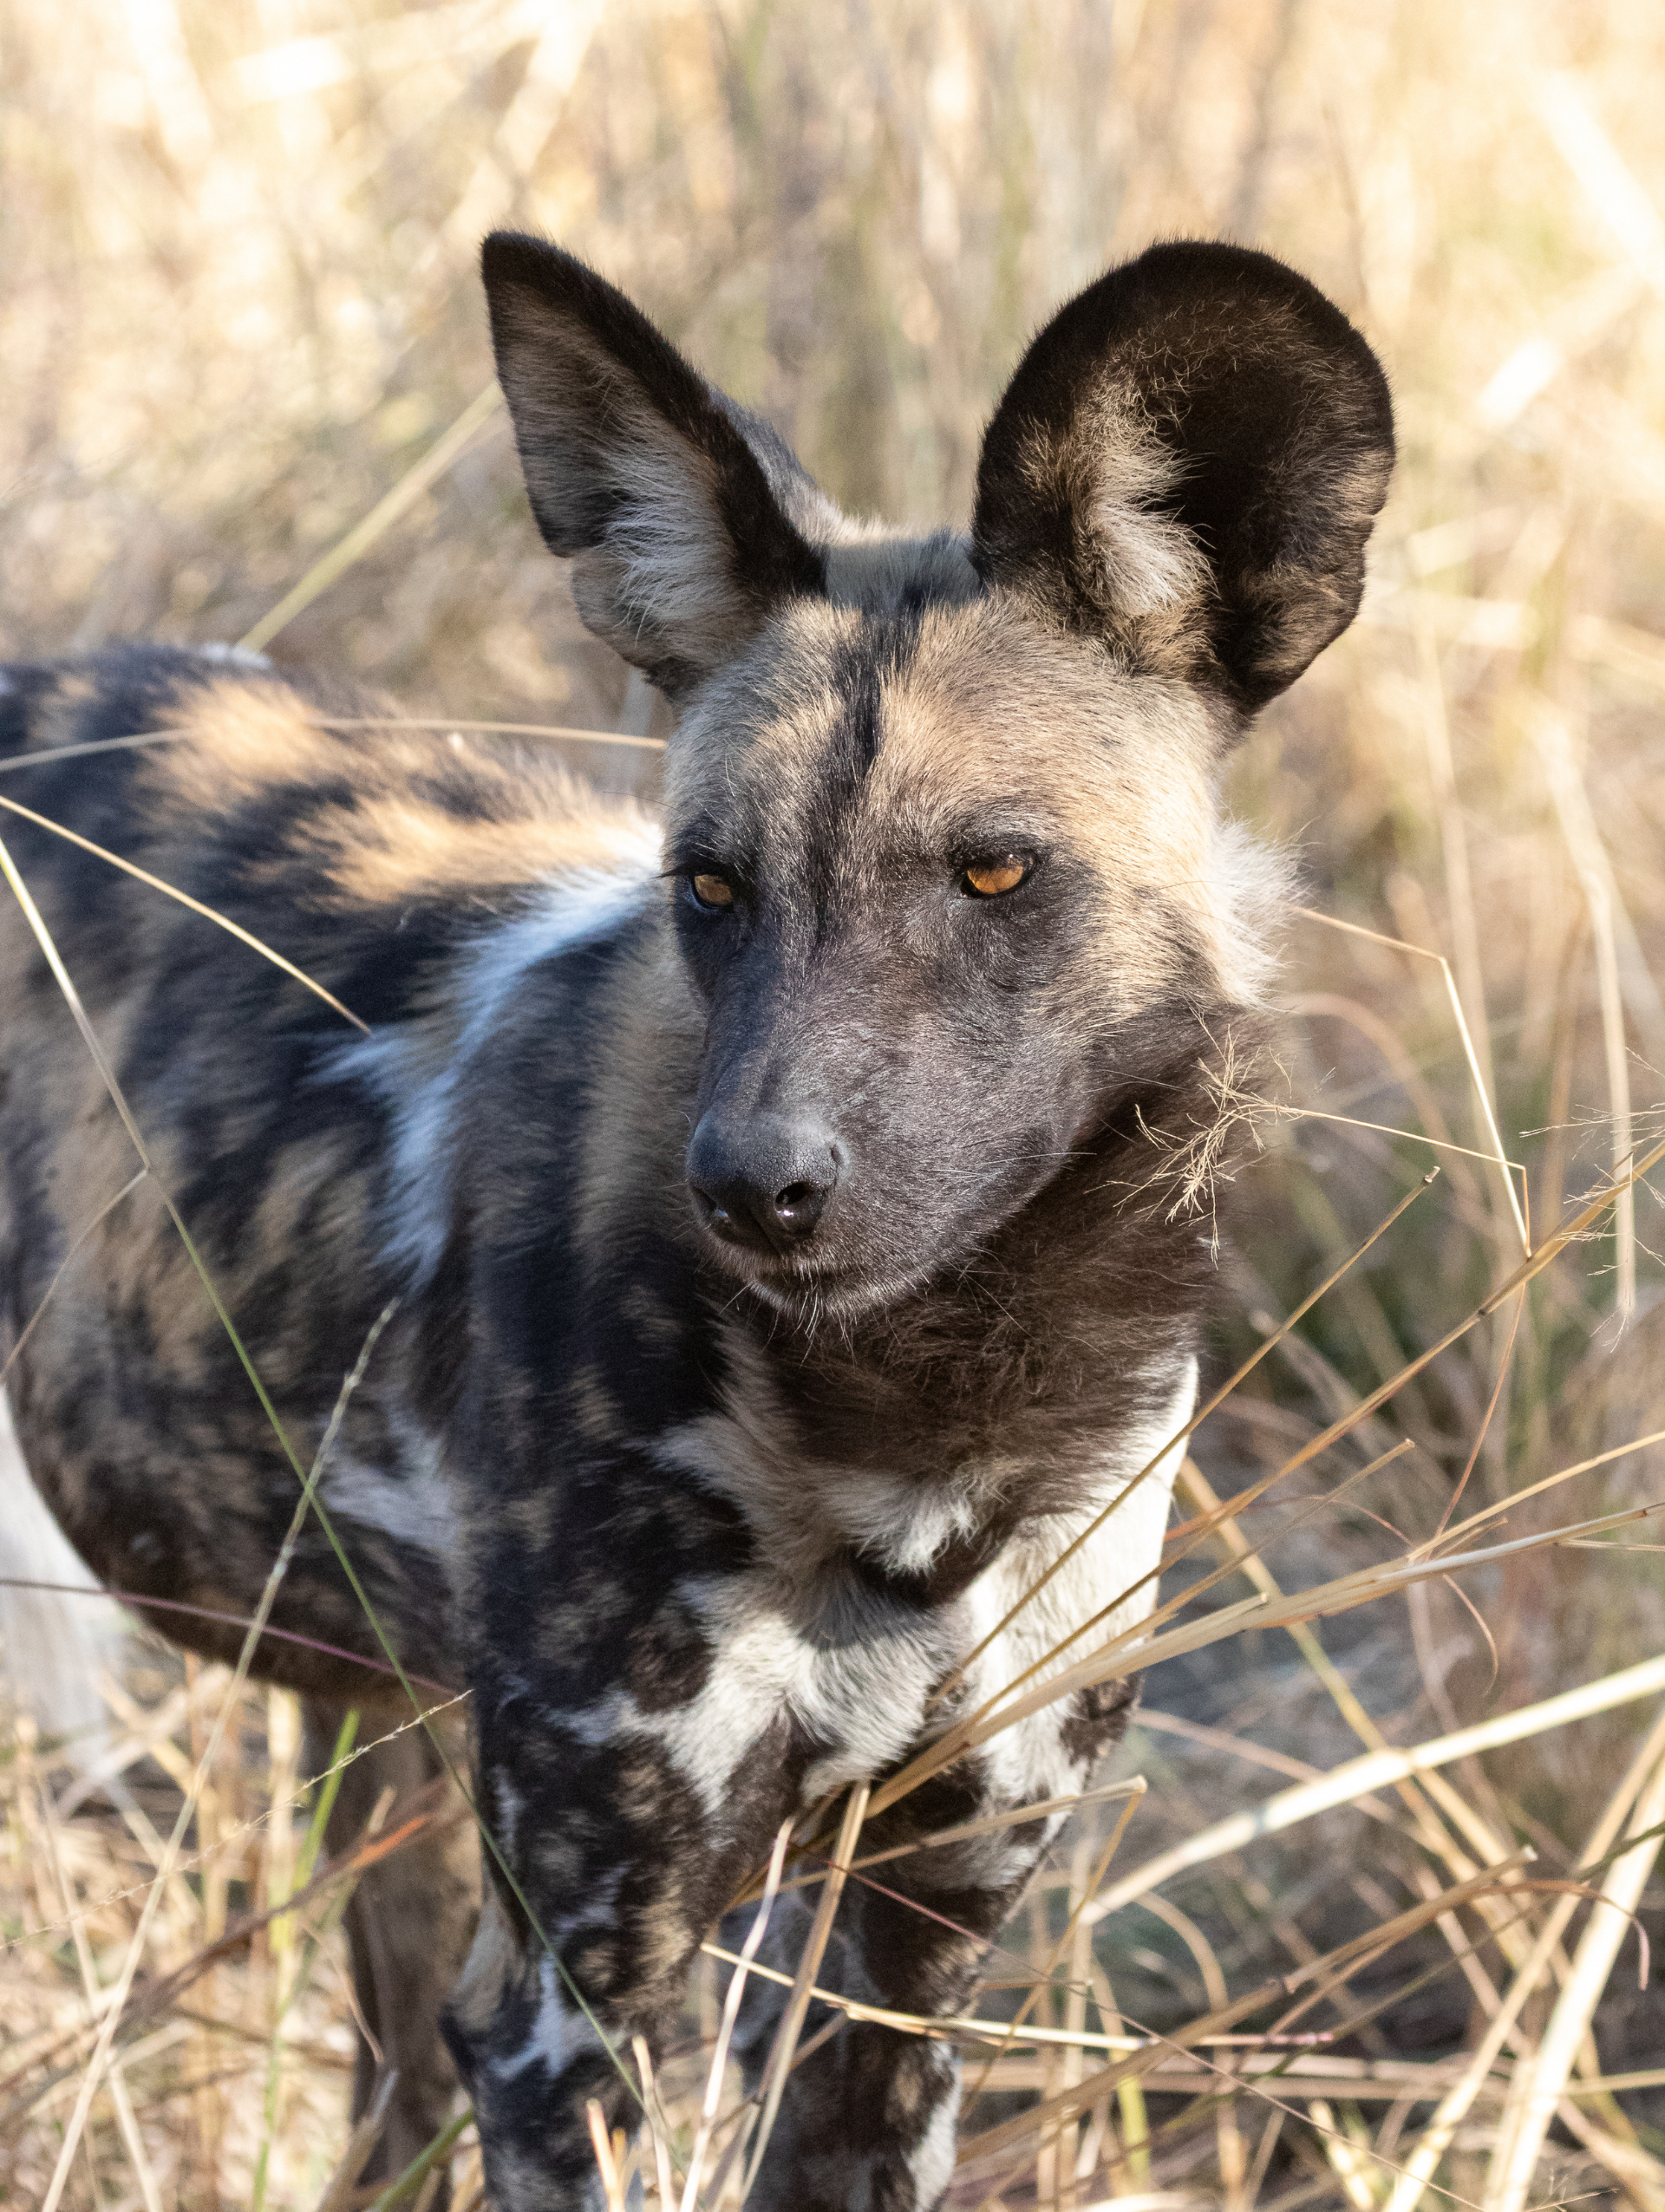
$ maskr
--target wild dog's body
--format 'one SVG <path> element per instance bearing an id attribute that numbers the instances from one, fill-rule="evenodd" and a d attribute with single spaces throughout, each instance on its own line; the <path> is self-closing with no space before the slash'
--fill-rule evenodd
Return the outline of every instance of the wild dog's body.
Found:
<path id="1" fill-rule="evenodd" d="M 9 832 L 156 1159 L 304 1460 L 379 1313 L 398 1302 L 348 1410 L 322 1493 L 408 1668 L 471 1687 L 481 1806 L 538 1928 L 499 1880 L 448 2017 L 502 2212 L 577 2202 L 586 2162 L 582 2100 L 618 2085 L 543 1949 L 547 1938 L 614 2034 L 664 2027 L 695 1945 L 788 1814 L 887 1769 L 1151 1570 L 1160 1543 L 1166 1481 L 1148 1481 L 934 1710 L 930 1693 L 1185 1418 L 1211 1263 L 1203 1228 L 1158 1191 L 1165 1152 L 1212 1126 L 1210 1067 L 1257 996 L 1267 865 L 1216 819 L 1211 777 L 1221 741 L 1345 620 L 1383 467 L 1385 406 L 1359 404 L 1328 568 L 1281 542 L 1237 576 L 1217 544 L 1209 587 L 1227 612 L 1181 620 L 1202 557 L 1149 503 L 1155 460 L 1111 409 L 1144 473 L 1124 508 L 1087 486 L 1127 578 L 1091 628 L 1048 594 L 1078 555 L 1018 509 L 1078 495 L 1069 429 L 1032 356 L 990 435 L 976 537 L 908 543 L 850 532 L 765 434 L 725 410 L 597 280 L 519 241 L 488 264 L 500 355 L 539 519 L 557 550 L 578 552 L 580 605 L 682 705 L 661 826 L 500 741 L 316 727 L 317 712 L 365 713 L 253 668 L 135 652 L 86 670 L 18 672 L 6 709 L 10 750 L 179 726 L 177 742 L 30 770 L 27 800 L 242 923 L 372 1025 L 366 1038 L 222 932 L 37 831 Z M 12 1372 L 25 1454 L 72 1538 L 112 1585 L 237 1615 L 251 1609 L 293 1507 L 296 1484 L 158 1199 L 140 1184 L 79 1250 Z M 22 1328 L 82 1227 L 133 1172 L 130 1147 L 19 921 L 5 971 L 8 1321 Z M 914 2212 L 941 2193 L 951 2152 L 954 2071 L 943 2046 L 847 2026 L 797 2073 L 754 2202 Z M 939 1917 L 858 1890 L 824 1975 L 903 2010 L 957 2010 L 1046 1837 L 1039 1822 L 892 1863 L 886 1882 Z M 863 1848 L 1075 1788 L 1120 1726 L 1120 1692 L 1059 1707 L 959 1764 L 875 1824 Z M 324 1540 L 307 1532 L 273 1623 L 374 1660 L 377 1648 Z M 388 1694 L 350 1662 L 269 1641 L 259 1664 L 323 1705 Z M 974 896 L 985 854 L 1024 857 L 1016 890 Z M 1314 326 L 1358 381 L 1362 346 L 1328 309 Z M 1279 345 L 1315 296 L 1281 270 Z M 416 2037 L 414 2142 L 439 2091 Z M 772 2001 L 741 2039 L 761 2065 Z"/>

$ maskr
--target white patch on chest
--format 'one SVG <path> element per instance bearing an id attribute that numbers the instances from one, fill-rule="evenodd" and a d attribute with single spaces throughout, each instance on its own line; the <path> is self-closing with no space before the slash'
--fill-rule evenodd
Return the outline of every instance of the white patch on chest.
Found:
<path id="1" fill-rule="evenodd" d="M 806 1775 L 802 1795 L 806 1804 L 857 1778 L 872 1774 L 902 1756 L 911 1741 L 932 1682 L 941 1674 L 947 1648 L 940 1626 L 874 1621 L 872 1631 L 831 1648 L 802 1636 L 785 1614 L 780 1576 L 766 1568 L 741 1576 L 682 1584 L 678 1594 L 698 1616 L 713 1648 L 709 1671 L 696 1697 L 669 1711 L 643 1712 L 627 1691 L 614 1691 L 579 1714 L 551 1713 L 550 1721 L 597 1747 L 630 1736 L 649 1736 L 664 1747 L 680 1775 L 695 1789 L 708 1818 L 722 1829 L 736 1774 L 771 1727 L 783 1720 L 834 1748 Z"/>
<path id="2" fill-rule="evenodd" d="M 1015 1608 L 1066 1549 L 1154 1459 L 1158 1463 L 970 1667 L 964 1710 L 974 1708 L 1039 1664 L 1038 1680 L 1074 1663 L 1152 1610 L 1172 1488 L 1185 1445 L 1172 1442 L 1195 1403 L 1196 1361 L 1187 1358 L 1174 1374 L 1166 1404 L 1118 1436 L 1091 1499 L 1072 1514 L 1049 1516 L 1015 1539 L 957 1602 L 930 1610 L 877 1599 L 851 1633 L 814 1639 L 793 1624 L 804 1595 L 803 1558 L 774 1526 L 760 1532 L 762 1565 L 740 1576 L 682 1588 L 713 1646 L 709 1673 L 697 1697 L 670 1711 L 643 1713 L 626 1692 L 615 1692 L 577 1716 L 550 1714 L 551 1721 L 598 1745 L 623 1736 L 647 1735 L 659 1741 L 720 1826 L 738 1772 L 773 1726 L 784 1719 L 829 1748 L 805 1776 L 801 1795 L 806 1806 L 853 1779 L 872 1777 L 906 1755 L 925 1730 L 932 1688 Z M 1081 1785 L 1081 1763 L 1061 1742 L 1067 1704 L 1016 1726 L 985 1747 L 993 1796 L 1006 1803 L 1067 1794 Z M 947 1498 L 921 1502 L 918 1488 L 834 1471 L 831 1493 L 846 1502 L 863 1479 L 872 1484 L 871 1521 L 891 1527 L 909 1498 L 920 1525 L 911 1537 L 897 1527 L 886 1556 L 926 1564 L 966 1517 Z M 710 1416 L 666 1440 L 659 1457 L 713 1480 L 735 1458 L 756 1454 L 761 1439 Z M 774 1471 L 774 1498 L 793 1477 L 802 1524 L 819 1524 L 819 1546 L 826 1544 L 826 1471 L 800 1466 Z M 1053 1660 L 1054 1648 L 1101 1612 L 1107 1617 Z M 754 1498 L 754 1469 L 730 1494 Z"/>
<path id="3" fill-rule="evenodd" d="M 1071 1543 L 1095 1521 L 1106 1504 L 1137 1480 L 1137 1486 L 979 1656 L 967 1676 L 971 1710 L 1036 1667 L 1036 1682 L 1074 1665 L 1147 1616 L 1157 1601 L 1156 1580 L 1174 1481 L 1185 1449 L 1182 1440 L 1160 1449 L 1183 1428 L 1196 1404 L 1197 1363 L 1188 1357 L 1179 1369 L 1166 1407 L 1123 1433 L 1096 1501 L 1073 1514 L 1051 1517 L 1011 1543 L 967 1592 L 974 1648 L 1025 1596 Z M 1067 1793 L 1081 1784 L 1080 1765 L 1066 1752 L 1060 1733 L 1069 1714 L 1067 1703 L 1048 1709 L 992 1739 L 983 1748 L 996 1792 L 1015 1801 Z M 1064 1642 L 1102 1612 L 1107 1615 L 1089 1633 Z"/>

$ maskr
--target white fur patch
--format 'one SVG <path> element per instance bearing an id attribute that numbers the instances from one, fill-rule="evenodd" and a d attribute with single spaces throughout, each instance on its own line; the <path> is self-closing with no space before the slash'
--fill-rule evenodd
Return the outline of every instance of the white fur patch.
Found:
<path id="1" fill-rule="evenodd" d="M 813 1579 L 831 1550 L 846 1543 L 863 1550 L 890 1572 L 923 1572 L 957 1536 L 970 1534 L 989 1487 L 957 1474 L 930 1484 L 913 1476 L 822 1462 L 806 1464 L 795 1426 L 780 1412 L 767 1362 L 744 1332 L 733 1331 L 725 1341 L 729 1374 L 722 1412 L 693 1419 L 662 1439 L 657 1454 L 666 1469 L 692 1471 L 742 1509 L 778 1572 L 802 1585 Z"/>
<path id="2" fill-rule="evenodd" d="M 1140 616 L 1178 610 L 1196 604 L 1207 585 L 1209 574 L 1204 556 L 1183 525 L 1117 494 L 1107 493 L 1094 503 L 1090 521 L 1103 551 L 1111 597 L 1119 613 Z"/>
<path id="3" fill-rule="evenodd" d="M 806 1774 L 802 1794 L 808 1804 L 851 1780 L 875 1773 L 904 1754 L 917 1732 L 924 1702 L 944 1661 L 941 1635 L 876 1626 L 860 1640 L 832 1648 L 804 1639 L 776 1602 L 776 1576 L 766 1569 L 740 1577 L 684 1582 L 677 1593 L 697 1615 L 713 1646 L 713 1661 L 699 1694 L 682 1707 L 644 1714 L 629 1693 L 616 1690 L 578 1714 L 551 1713 L 547 1719 L 591 1747 L 642 1735 L 661 1743 L 681 1776 L 696 1791 L 707 1816 L 721 1829 L 732 1797 L 734 1779 L 768 1727 L 783 1718 L 838 1747 Z"/>
<path id="4" fill-rule="evenodd" d="M 924 1574 L 956 1538 L 971 1537 L 978 1522 L 973 1500 L 950 1481 L 930 1487 L 901 1477 L 858 1475 L 831 1495 L 828 1501 L 839 1527 L 855 1546 L 880 1557 L 889 1571 L 902 1574 Z"/>
<path id="5" fill-rule="evenodd" d="M 1079 525 L 1100 553 L 1104 604 L 1128 619 L 1178 613 L 1197 604 L 1213 590 L 1206 554 L 1190 531 L 1163 508 L 1180 482 L 1181 463 L 1141 414 L 1117 395 L 1106 393 L 1094 410 L 1061 435 L 1035 428 L 1026 438 L 1022 466 L 1036 490 L 1048 498 L 1062 493 L 1076 508 Z M 1089 480 L 1084 488 L 1075 478 L 1074 453 L 1084 458 Z"/>
<path id="6" fill-rule="evenodd" d="M 96 1686 L 101 1670 L 116 1668 L 124 1628 L 119 1607 L 108 1598 L 73 1595 L 59 1590 L 17 1588 L 0 1581 L 0 1668 L 19 1707 L 31 1713 L 41 1731 L 52 1737 L 82 1737 L 104 1729 L 108 1717 Z M 59 1528 L 32 1481 L 15 1432 L 5 1393 L 0 1391 L 0 1577 L 87 1589 L 97 1582 Z"/>
<path id="7" fill-rule="evenodd" d="M 1066 1669 L 1146 1616 L 1157 1600 L 1153 1571 L 1159 1564 L 1172 1487 L 1185 1446 L 1175 1441 L 1127 1498 L 981 1654 L 968 1677 L 969 1704 L 975 1709 L 1041 1661 L 1037 1682 Z M 1187 1358 L 1176 1376 L 1172 1396 L 1164 1411 L 1120 1438 L 1097 1500 L 1072 1515 L 1049 1517 L 1034 1536 L 1015 1539 L 968 1592 L 974 1646 L 1035 1585 L 1050 1563 L 1185 1424 L 1195 1405 L 1197 1362 Z M 1079 1767 L 1064 1750 L 1060 1733 L 1068 1716 L 1067 1706 L 1047 1710 L 991 1739 L 983 1748 L 997 1793 L 1015 1802 L 1069 1793 L 1079 1784 Z M 1077 1638 L 1050 1661 L 1047 1655 L 1108 1606 L 1114 1608 L 1088 1635 Z"/>
<path id="8" fill-rule="evenodd" d="M 610 474 L 630 504 L 608 532 L 608 550 L 618 562 L 618 608 L 627 622 L 655 630 L 674 624 L 678 633 L 721 631 L 732 621 L 736 597 L 721 551 L 726 538 L 710 487 L 689 467 L 685 454 L 643 440 L 622 446 L 611 458 Z"/>
<path id="9" fill-rule="evenodd" d="M 787 1530 L 793 1521 L 824 1554 L 831 1537 L 880 1532 L 891 1565 L 924 1565 L 969 1519 L 965 1504 L 944 1491 L 922 1497 L 918 1484 L 782 1460 L 767 1468 L 768 1437 L 723 1416 L 707 1416 L 666 1438 L 655 1456 L 707 1481 L 742 1504 L 758 1530 L 763 1565 L 740 1577 L 682 1586 L 713 1646 L 713 1661 L 700 1694 L 682 1708 L 645 1714 L 620 1690 L 577 1716 L 547 1716 L 595 1746 L 635 1733 L 656 1738 L 720 1824 L 736 1775 L 772 1723 L 787 1717 L 833 1747 L 804 1778 L 805 1804 L 899 1760 L 920 1736 L 932 1687 L 1036 1584 L 1054 1559 L 1153 1458 L 1159 1464 L 976 1661 L 967 1679 L 971 1706 L 1012 1683 L 1094 1616 L 1112 1608 L 1104 1621 L 1041 1667 L 1039 1679 L 1061 1671 L 1146 1615 L 1156 1600 L 1154 1581 L 1135 1589 L 1158 1566 L 1182 1444 L 1170 1444 L 1194 1406 L 1197 1364 L 1188 1358 L 1176 1371 L 1166 1405 L 1118 1439 L 1093 1498 L 1072 1514 L 1050 1516 L 1013 1540 L 957 1603 L 922 1614 L 877 1606 L 857 1638 L 834 1641 L 801 1635 L 787 1613 L 808 1559 L 796 1557 Z M 1018 1725 L 986 1747 L 996 1795 L 1011 1802 L 1067 1794 L 1080 1782 L 1079 1765 L 1061 1742 L 1067 1706 Z"/>
<path id="10" fill-rule="evenodd" d="M 915 2183 L 915 2202 L 921 2206 L 936 2205 L 950 2183 L 956 2163 L 957 2128 L 960 2104 L 959 2061 L 957 2052 L 951 2059 L 955 2077 L 953 2085 L 936 2106 L 923 2137 L 909 2158 L 909 2169 Z"/>
<path id="11" fill-rule="evenodd" d="M 401 1543 L 411 1545 L 442 1560 L 455 1556 L 460 1534 L 459 1524 L 447 1484 L 436 1467 L 414 1467 L 395 1475 L 346 1460 L 331 1467 L 323 1478 L 323 1491 L 330 1514 L 378 1530 Z"/>
<path id="12" fill-rule="evenodd" d="M 588 2018 L 577 2008 L 561 1980 L 554 1959 L 546 1954 L 539 1960 L 540 2005 L 531 2034 L 518 2052 L 492 2062 L 492 2072 L 502 2082 L 518 2078 L 533 2065 L 541 2064 L 555 2079 L 577 2055 L 603 2047 Z"/>
<path id="13" fill-rule="evenodd" d="M 496 1838 L 506 1857 L 513 1861 L 515 1856 L 526 1801 L 505 1769 L 496 1765 L 491 1770 L 490 1782 L 496 1814 Z"/>
<path id="14" fill-rule="evenodd" d="M 450 1217 L 453 1115 L 463 1073 L 498 1028 L 509 997 L 532 968 L 607 935 L 644 905 L 662 861 L 657 828 L 644 817 L 622 812 L 617 821 L 615 867 L 576 870 L 549 883 L 533 906 L 483 936 L 457 961 L 448 1002 L 468 1009 L 454 1048 L 437 1073 L 430 1067 L 431 1040 L 420 1024 L 393 1025 L 332 1050 L 324 1080 L 362 1081 L 391 1108 L 389 1254 L 419 1288 L 430 1278 L 443 1253 Z"/>
<path id="15" fill-rule="evenodd" d="M 1241 823 L 1220 819 L 1211 825 L 1205 878 L 1215 925 L 1214 962 L 1223 989 L 1239 1004 L 1250 1007 L 1267 1005 L 1278 967 L 1277 929 L 1293 888 L 1294 869 L 1285 855 L 1261 842 Z"/>

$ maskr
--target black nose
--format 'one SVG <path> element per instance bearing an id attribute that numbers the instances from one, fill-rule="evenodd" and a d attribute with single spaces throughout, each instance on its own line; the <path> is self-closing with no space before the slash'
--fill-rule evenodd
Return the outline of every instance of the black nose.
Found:
<path id="1" fill-rule="evenodd" d="M 809 1237 L 821 1218 L 839 1177 L 839 1154 L 828 1132 L 817 1122 L 768 1114 L 730 1121 L 714 1108 L 701 1119 L 689 1147 L 687 1164 L 688 1183 L 704 1220 L 726 1240 L 758 1249 L 782 1250 Z"/>

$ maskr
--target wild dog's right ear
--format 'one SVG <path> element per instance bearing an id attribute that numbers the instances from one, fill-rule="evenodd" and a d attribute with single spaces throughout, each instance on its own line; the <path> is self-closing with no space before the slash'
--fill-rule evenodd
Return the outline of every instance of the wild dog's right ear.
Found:
<path id="1" fill-rule="evenodd" d="M 1362 592 L 1364 547 L 1394 458 L 1392 408 L 1385 380 L 1369 346 L 1316 287 L 1270 256 L 1231 245 L 1184 241 L 1157 246 L 1101 279 L 1065 307 L 1032 343 L 987 432 L 978 473 L 972 555 L 986 580 L 1025 597 L 1042 618 L 1097 633 L 1134 665 L 1209 684 L 1248 714 L 1286 687 L 1352 619 Z"/>
<path id="2" fill-rule="evenodd" d="M 709 387 L 624 295 L 567 253 L 537 238 L 498 232 L 486 239 L 481 261 L 499 375 L 508 404 L 533 514 L 552 551 L 576 558 L 575 595 L 584 622 L 673 698 L 684 694 L 740 649 L 783 595 L 823 589 L 823 562 L 787 515 L 740 424 L 744 418 Z"/>

